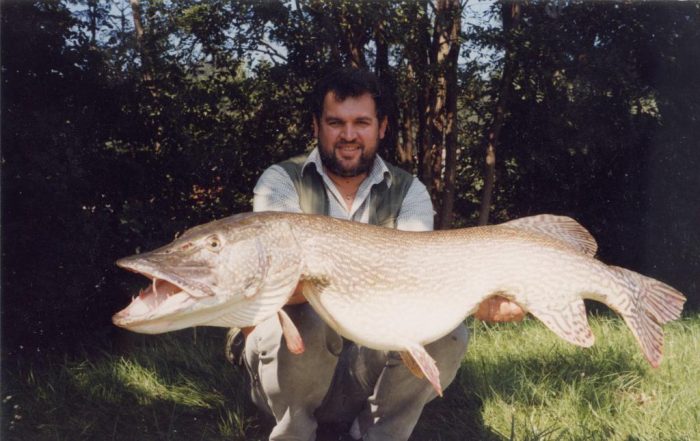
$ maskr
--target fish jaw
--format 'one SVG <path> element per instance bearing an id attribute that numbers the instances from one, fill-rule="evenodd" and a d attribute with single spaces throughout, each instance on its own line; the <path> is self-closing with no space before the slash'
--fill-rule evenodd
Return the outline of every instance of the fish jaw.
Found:
<path id="1" fill-rule="evenodd" d="M 165 281 L 179 288 L 194 297 L 201 298 L 215 296 L 214 291 L 205 283 L 199 282 L 190 275 L 190 277 L 184 277 L 173 271 L 167 272 L 161 269 L 168 264 L 166 255 L 159 255 L 157 251 L 132 256 L 120 259 L 116 263 L 117 266 L 135 273 L 143 275 L 156 283 L 159 279 Z M 200 272 L 204 272 L 209 268 L 201 268 Z"/>
<path id="2" fill-rule="evenodd" d="M 116 262 L 119 266 L 141 274 L 152 281 L 148 287 L 139 291 L 127 307 L 113 315 L 112 320 L 115 325 L 138 333 L 155 334 L 173 331 L 197 325 L 203 320 L 213 319 L 220 314 L 221 302 L 208 287 L 189 282 L 183 283 L 180 277 L 167 274 L 161 271 L 154 270 L 147 272 L 149 265 L 135 258 L 126 258 Z"/>
<path id="3" fill-rule="evenodd" d="M 128 306 L 114 315 L 111 319 L 115 325 L 139 333 L 155 334 L 179 330 L 189 327 L 203 325 L 219 317 L 229 306 L 240 302 L 244 296 L 226 295 L 216 291 L 211 287 L 216 286 L 216 278 L 212 277 L 211 266 L 195 259 L 191 259 L 172 251 L 173 246 L 167 246 L 157 250 L 120 259 L 115 263 L 120 267 L 143 276 L 151 281 L 148 287 L 139 291 Z"/>
<path id="4" fill-rule="evenodd" d="M 176 294 L 168 296 L 166 300 L 160 302 L 149 299 L 149 297 L 158 297 L 154 294 L 150 296 L 138 295 L 127 307 L 113 315 L 112 320 L 115 325 L 135 332 L 149 334 L 157 334 L 182 329 L 190 326 L 185 322 L 175 320 L 172 316 L 176 313 L 188 312 L 194 308 L 196 303 L 195 298 L 181 291 Z"/>

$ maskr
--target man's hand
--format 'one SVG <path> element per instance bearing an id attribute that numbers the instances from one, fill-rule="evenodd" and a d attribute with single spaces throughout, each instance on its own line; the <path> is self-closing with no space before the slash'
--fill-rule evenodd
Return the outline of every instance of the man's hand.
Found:
<path id="1" fill-rule="evenodd" d="M 501 296 L 497 296 L 491 297 L 483 301 L 474 315 L 477 319 L 488 322 L 502 322 L 521 321 L 525 315 L 525 311 L 515 303 Z"/>
<path id="2" fill-rule="evenodd" d="M 288 300 L 286 304 L 289 305 L 295 305 L 299 304 L 306 303 L 307 301 L 303 294 L 302 281 L 299 281 L 292 295 Z"/>

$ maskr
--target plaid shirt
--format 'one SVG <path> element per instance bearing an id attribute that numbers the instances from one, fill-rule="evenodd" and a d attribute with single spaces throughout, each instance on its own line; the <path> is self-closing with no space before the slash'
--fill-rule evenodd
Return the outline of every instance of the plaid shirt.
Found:
<path id="1" fill-rule="evenodd" d="M 340 193 L 323 168 L 317 147 L 309 155 L 303 167 L 309 164 L 314 163 L 324 182 L 326 191 L 329 197 L 329 215 L 337 218 L 365 223 L 369 221 L 369 208 L 370 191 L 372 186 L 386 180 L 387 186 L 391 185 L 390 174 L 383 160 L 378 155 L 366 179 L 360 185 L 351 208 L 347 208 Z M 292 181 L 288 174 L 279 165 L 273 165 L 264 171 L 260 177 L 254 189 L 254 197 L 253 210 L 257 212 L 262 211 L 280 211 L 301 213 L 299 198 Z M 415 176 L 400 209 L 396 225 L 398 230 L 413 231 L 428 231 L 433 229 L 433 211 L 430 197 L 425 187 Z"/>

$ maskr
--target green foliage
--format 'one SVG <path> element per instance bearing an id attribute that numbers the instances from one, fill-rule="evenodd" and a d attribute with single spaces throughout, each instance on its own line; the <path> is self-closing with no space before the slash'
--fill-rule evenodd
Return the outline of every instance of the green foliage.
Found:
<path id="1" fill-rule="evenodd" d="M 499 195 L 497 213 L 500 220 L 536 213 L 555 212 L 572 215 L 591 230 L 600 243 L 600 255 L 603 259 L 669 281 L 688 294 L 693 305 L 698 287 L 697 282 L 673 273 L 680 256 L 700 256 L 700 235 L 686 223 L 698 216 L 697 207 L 690 208 L 687 202 L 694 199 L 700 184 L 697 173 L 692 172 L 700 163 L 699 151 L 686 145 L 689 139 L 698 139 L 697 108 L 700 97 L 700 70 L 696 60 L 700 54 L 700 5 L 694 3 L 670 5 L 661 3 L 605 4 L 584 2 L 568 4 L 554 16 L 544 3 L 533 3 L 523 7 L 523 27 L 510 43 L 518 66 L 499 152 Z M 689 258 L 683 271 L 693 273 L 700 269 L 700 259 Z M 689 113 L 682 114 L 670 109 L 686 109 Z"/>

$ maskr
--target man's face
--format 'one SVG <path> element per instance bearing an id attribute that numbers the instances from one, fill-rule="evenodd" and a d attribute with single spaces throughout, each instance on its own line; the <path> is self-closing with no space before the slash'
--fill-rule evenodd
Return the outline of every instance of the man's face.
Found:
<path id="1" fill-rule="evenodd" d="M 348 97 L 342 101 L 338 101 L 334 93 L 330 92 L 325 96 L 320 121 L 314 117 L 314 133 L 318 140 L 319 150 L 323 164 L 330 172 L 343 177 L 352 177 L 367 173 L 373 165 L 379 143 L 385 134 L 387 123 L 386 117 L 380 122 L 377 117 L 376 106 L 373 98 L 369 93 L 354 97 Z"/>

